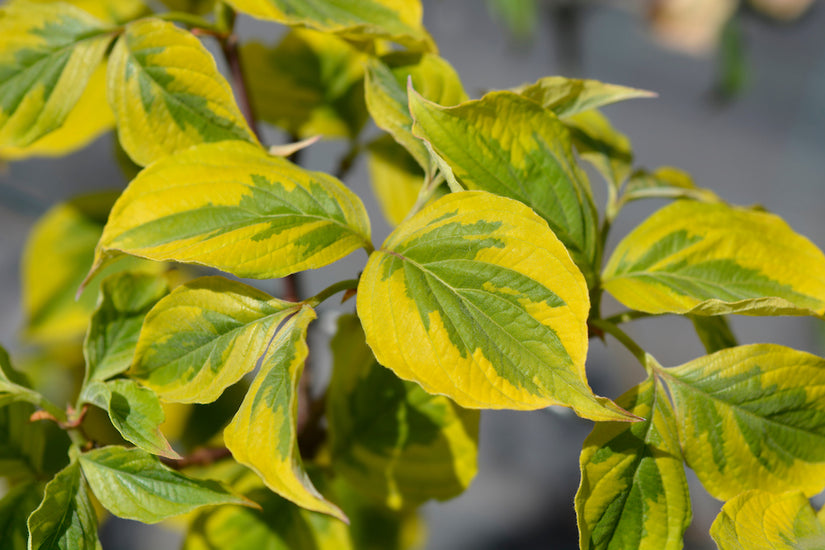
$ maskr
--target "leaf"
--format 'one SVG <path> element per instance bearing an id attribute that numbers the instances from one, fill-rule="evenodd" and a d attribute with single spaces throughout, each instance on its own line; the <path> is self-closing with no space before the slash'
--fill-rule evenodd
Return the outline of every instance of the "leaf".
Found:
<path id="1" fill-rule="evenodd" d="M 422 11 L 419 0 L 317 0 L 310 3 L 293 0 L 230 0 L 228 3 L 237 10 L 257 18 L 271 21 L 295 27 L 305 27 L 359 41 L 382 38 L 391 40 L 409 49 L 424 51 L 435 49 L 435 45 L 421 24 Z"/>
<path id="2" fill-rule="evenodd" d="M 13 369 L 8 353 L 1 345 L 0 347 L 0 407 L 18 401 L 27 401 L 34 404 L 38 404 L 42 398 L 38 393 L 30 389 L 27 377 L 22 373 Z"/>
<path id="3" fill-rule="evenodd" d="M 72 462 L 47 485 L 42 503 L 31 515 L 28 520 L 29 536 L 28 550 L 101 550 L 102 548 L 97 536 L 97 517 L 89 495 L 86 481 L 77 462 Z"/>
<path id="4" fill-rule="evenodd" d="M 378 126 L 390 133 L 396 141 L 406 149 L 430 177 L 435 170 L 435 166 L 426 147 L 411 131 L 413 121 L 411 116 L 407 92 L 408 80 L 411 80 L 414 87 L 423 97 L 442 105 L 452 105 L 468 100 L 456 71 L 447 61 L 433 54 L 419 54 L 395 53 L 387 56 L 382 60 L 374 59 L 367 66 L 365 81 L 365 94 L 366 104 L 372 117 Z"/>
<path id="5" fill-rule="evenodd" d="M 580 157 L 589 162 L 596 168 L 614 190 L 618 190 L 630 174 L 633 160 L 633 153 L 631 144 L 628 138 L 623 134 L 614 129 L 606 117 L 597 111 L 586 111 L 574 115 L 564 120 L 569 131 L 574 146 Z"/>
<path id="6" fill-rule="evenodd" d="M 114 126 L 114 116 L 107 104 L 106 95 L 106 63 L 100 63 L 89 78 L 88 84 L 61 126 L 24 147 L 0 147 L 0 159 L 17 160 L 33 157 L 51 157 L 62 156 L 83 148 L 99 136 Z"/>
<path id="7" fill-rule="evenodd" d="M 528 41 L 534 37 L 537 23 L 540 19 L 535 0 L 522 0 L 517 2 L 513 2 L 509 0 L 486 0 L 487 8 L 493 19 L 498 21 L 509 33 L 512 37 L 521 40 Z"/>
<path id="8" fill-rule="evenodd" d="M 237 413 L 224 431 L 224 440 L 236 461 L 254 470 L 272 491 L 306 509 L 324 513 L 345 520 L 343 513 L 316 490 L 303 468 L 297 441 L 298 387 L 308 352 L 306 341 L 307 326 L 317 316 L 310 306 L 303 306 L 285 321 L 273 338 L 260 369 Z"/>
<path id="9" fill-rule="evenodd" d="M 12 483 L 20 481 L 49 478 L 65 466 L 69 440 L 65 432 L 51 422 L 30 422 L 29 418 L 36 408 L 29 403 L 17 402 L 0 407 L 0 478 L 8 478 Z"/>
<path id="10" fill-rule="evenodd" d="M 567 249 L 591 286 L 597 278 L 594 269 L 597 246 L 597 213 L 591 197 L 588 179 L 576 164 L 567 130 L 555 116 L 535 103 L 510 92 L 492 92 L 481 99 L 450 108 L 441 107 L 413 93 L 410 98 L 410 107 L 414 120 L 413 133 L 430 143 L 435 152 L 449 164 L 455 175 L 467 188 L 483 190 L 523 202 L 544 218 Z"/>
<path id="11" fill-rule="evenodd" d="M 714 204 L 679 200 L 655 213 L 620 242 L 606 266 L 602 277 L 604 288 L 627 307 L 650 313 L 687 313 L 701 315 L 737 313 L 745 315 L 825 315 L 825 255 L 807 239 L 794 232 L 782 219 L 769 213 L 728 206 L 719 202 Z"/>
<path id="12" fill-rule="evenodd" d="M 613 84 L 609 84 L 594 80 L 572 79 L 559 76 L 551 76 L 542 78 L 532 84 L 524 84 L 514 89 L 514 92 L 532 100 L 555 113 L 558 117 L 566 117 L 628 99 L 657 97 L 657 93 Z"/>
<path id="13" fill-rule="evenodd" d="M 138 338 L 145 316 L 155 303 L 169 292 L 165 279 L 150 275 L 125 272 L 112 275 L 101 283 L 101 299 L 91 321 L 84 343 L 84 351 L 87 367 L 85 380 L 105 380 L 126 371 L 131 364 Z"/>
<path id="14" fill-rule="evenodd" d="M 27 518 L 39 505 L 43 496 L 43 487 L 38 483 L 23 483 L 10 488 L 0 499 L 0 533 L 4 534 L 0 541 L 0 550 L 27 550 L 28 533 Z"/>
<path id="15" fill-rule="evenodd" d="M 220 277 L 203 277 L 176 288 L 170 295 L 161 300 L 147 316 L 138 343 L 130 376 L 157 392 L 163 400 L 188 403 L 209 403 L 217 399 L 223 391 L 253 369 L 258 361 L 265 353 L 280 324 L 299 309 L 301 305 L 275 299 L 265 293 L 241 283 Z"/>
<path id="16" fill-rule="evenodd" d="M 816 494 L 825 487 L 825 359 L 773 344 L 755 344 L 726 349 L 663 372 L 673 399 L 685 460 L 712 496 L 727 500 L 748 489 L 761 489 L 776 492 L 799 490 L 808 495 Z"/>
<path id="17" fill-rule="evenodd" d="M 209 480 L 198 480 L 189 478 L 162 465 L 157 458 L 139 449 L 127 449 L 116 445 L 96 449 L 80 455 L 79 462 L 93 492 L 103 507 L 116 516 L 148 523 L 154 523 L 170 517 L 191 511 L 205 505 L 231 504 L 252 505 L 249 501 L 233 494 L 216 482 Z"/>
<path id="18" fill-rule="evenodd" d="M 646 421 L 636 423 L 597 423 L 585 442 L 580 459 L 582 479 L 575 501 L 581 549 L 604 549 L 611 548 L 665 550 L 682 548 L 682 536 L 692 517 L 687 484 L 674 416 L 664 388 L 656 379 L 649 379 L 618 398 L 617 403 Z"/>
<path id="19" fill-rule="evenodd" d="M 368 163 L 371 185 L 385 218 L 391 225 L 397 225 L 405 218 L 417 201 L 421 189 L 425 182 L 425 174 L 415 160 L 399 145 L 389 135 L 385 135 L 370 143 L 368 147 Z"/>
<path id="20" fill-rule="evenodd" d="M 356 316 L 339 317 L 337 332 L 332 341 L 334 367 L 327 398 L 327 411 L 329 442 L 334 470 L 361 491 L 391 509 L 415 507 L 430 499 L 446 500 L 461 494 L 469 485 L 478 470 L 476 466 L 479 412 L 462 409 L 445 397 L 429 395 L 416 384 L 398 379 L 392 372 L 378 364 L 364 339 L 363 331 Z"/>
<path id="21" fill-rule="evenodd" d="M 157 396 L 152 390 L 138 386 L 135 382 L 125 379 L 117 379 L 106 382 L 94 381 L 85 386 L 81 394 L 81 400 L 95 405 L 107 411 L 112 424 L 125 439 L 147 452 L 169 458 L 176 459 L 181 458 L 173 449 L 160 430 L 160 426 L 165 420 L 165 415 Z"/>
<path id="22" fill-rule="evenodd" d="M 623 204 L 635 200 L 647 198 L 663 198 L 688 199 L 706 202 L 720 202 L 719 197 L 711 191 L 696 186 L 688 173 L 672 167 L 662 167 L 651 173 L 644 170 L 635 171 L 625 187 L 621 200 Z"/>
<path id="23" fill-rule="evenodd" d="M 585 280 L 545 221 L 520 202 L 483 192 L 471 191 L 445 195 L 397 227 L 379 250 L 371 255 L 359 283 L 357 309 L 369 345 L 379 363 L 393 370 L 399 377 L 419 383 L 429 393 L 446 395 L 463 407 L 530 410 L 555 405 L 571 406 L 582 417 L 601 420 L 628 420 L 612 402 L 595 397 L 587 385 L 584 367 L 588 342 L 586 321 L 590 305 Z"/>
<path id="24" fill-rule="evenodd" d="M 738 344 L 737 340 L 731 329 L 727 320 L 724 316 L 697 316 L 691 315 L 689 317 L 693 324 L 697 334 L 709 354 L 720 350 L 737 346 Z"/>
<path id="25" fill-rule="evenodd" d="M 241 141 L 199 145 L 162 160 L 142 171 L 115 203 L 97 249 L 92 275 L 122 253 L 158 260 L 172 260 L 214 267 L 241 277 L 274 278 L 330 264 L 360 247 L 371 248 L 369 220 L 361 200 L 336 179 L 324 173 L 307 171 L 282 158 L 270 156 L 259 147 Z"/>
<path id="26" fill-rule="evenodd" d="M 250 93 L 256 115 L 262 120 L 283 128 L 292 135 L 301 138 L 317 135 L 332 137 L 356 138 L 367 119 L 362 83 L 367 55 L 345 41 L 335 36 L 308 30 L 294 29 L 274 48 L 255 42 L 244 44 L 240 53 L 249 82 Z"/>
<path id="27" fill-rule="evenodd" d="M 102 23 L 81 10 L 67 4 L 57 3 L 46 5 L 16 1 L 5 5 L 0 11 L 0 147 L 24 147 L 61 126 L 76 103 L 104 54 L 111 40 Z"/>
<path id="28" fill-rule="evenodd" d="M 139 0 L 119 0 L 115 1 L 105 0 L 59 0 L 82 10 L 98 19 L 107 23 L 116 24 L 122 24 L 144 15 L 148 12 L 147 6 Z M 55 0 L 28 0 L 39 4 L 54 5 Z"/>
<path id="29" fill-rule="evenodd" d="M 807 549 L 812 550 L 825 547 L 825 528 L 818 520 L 807 498 L 800 492 L 789 492 L 778 494 L 757 490 L 752 490 L 739 495 L 726 503 L 711 526 L 710 533 L 720 550 L 802 550 Z"/>
<path id="30" fill-rule="evenodd" d="M 211 55 L 191 33 L 177 28 L 172 23 L 153 19 L 142 19 L 129 24 L 124 34 L 118 39 L 110 56 L 108 70 L 108 98 L 116 118 L 119 139 L 124 149 L 137 164 L 144 165 L 197 144 L 233 140 L 257 141 L 236 104 L 230 86 L 220 74 Z"/>
<path id="31" fill-rule="evenodd" d="M 25 320 L 25 337 L 39 343 L 72 341 L 81 337 L 86 331 L 97 301 L 100 281 L 109 274 L 124 270 L 157 273 L 164 269 L 163 265 L 127 258 L 104 270 L 89 283 L 76 300 L 76 292 L 93 262 L 95 246 L 102 232 L 105 221 L 117 194 L 105 192 L 81 196 L 53 207 L 36 223 L 27 240 L 22 260 L 22 303 Z"/>

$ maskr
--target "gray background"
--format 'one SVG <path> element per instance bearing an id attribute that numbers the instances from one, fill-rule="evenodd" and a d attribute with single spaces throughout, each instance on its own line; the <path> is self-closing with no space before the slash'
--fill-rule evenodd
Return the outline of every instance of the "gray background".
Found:
<path id="1" fill-rule="evenodd" d="M 455 66 L 472 98 L 487 90 L 510 87 L 560 72 L 562 65 L 580 76 L 657 91 L 659 98 L 633 101 L 606 108 L 606 115 L 633 141 L 638 165 L 650 168 L 671 164 L 692 173 L 698 185 L 711 188 L 734 204 L 760 204 L 786 219 L 793 228 L 825 248 L 825 220 L 822 213 L 825 166 L 825 10 L 820 2 L 804 20 L 792 26 L 777 26 L 749 17 L 744 24 L 750 62 L 750 84 L 741 97 L 724 106 L 712 101 L 710 91 L 715 75 L 715 60 L 693 58 L 661 48 L 650 37 L 641 19 L 631 12 L 601 7 L 586 10 L 580 26 L 580 55 L 576 64 L 562 64 L 550 9 L 541 11 L 536 37 L 528 43 L 514 41 L 495 23 L 478 0 L 424 1 L 424 20 L 446 59 Z M 452 502 L 426 505 L 428 549 L 492 549 L 577 548 L 572 500 L 578 484 L 578 452 L 592 424 L 556 410 L 531 413 L 484 412 L 478 477 L 466 493 Z M 19 162 L 0 169 L 0 343 L 14 351 L 20 316 L 19 260 L 28 230 L 46 208 L 83 191 L 125 186 L 125 180 L 112 158 L 112 138 L 105 135 L 85 150 L 64 159 Z M 704 353 L 689 323 L 679 317 L 635 322 L 626 330 L 665 365 L 677 365 Z M 736 317 L 732 324 L 742 343 L 775 342 L 824 355 L 821 323 L 796 317 L 765 319 Z M 642 378 L 642 371 L 616 341 L 608 340 L 607 347 L 593 340 L 587 372 L 596 393 L 615 397 Z M 706 532 L 720 505 L 693 482 L 694 522 L 686 536 L 686 548 L 714 548 Z M 309 273 L 306 292 L 313 293 L 335 280 L 355 276 L 365 264 L 360 252 L 328 269 Z M 364 162 L 360 161 L 346 181 L 363 197 L 371 213 L 376 244 L 389 232 L 371 197 Z M 630 204 L 614 226 L 611 245 L 661 205 L 654 200 Z M 332 169 L 343 146 L 324 142 L 312 148 L 305 158 L 314 169 Z M 139 525 L 140 547 L 175 548 L 174 537 Z M 241 20 L 243 34 L 275 42 L 278 31 L 272 26 Z M 108 526 L 109 548 L 130 548 L 135 538 Z M 601 179 L 591 177 L 596 196 L 603 197 Z"/>

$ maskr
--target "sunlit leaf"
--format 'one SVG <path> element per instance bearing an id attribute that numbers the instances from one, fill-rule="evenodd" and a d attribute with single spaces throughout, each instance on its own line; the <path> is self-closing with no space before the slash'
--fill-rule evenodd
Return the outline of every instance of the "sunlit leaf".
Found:
<path id="1" fill-rule="evenodd" d="M 64 3 L 46 5 L 14 0 L 0 8 L 0 147 L 14 146 L 24 147 L 61 126 L 80 97 L 88 81 L 100 62 L 112 37 L 106 33 L 103 23 L 83 11 Z"/>
<path id="2" fill-rule="evenodd" d="M 623 134 L 614 129 L 606 117 L 597 111 L 586 111 L 571 116 L 564 121 L 569 130 L 574 146 L 580 157 L 589 162 L 598 170 L 608 183 L 617 191 L 630 174 L 633 160 L 632 147 L 628 138 Z"/>
<path id="3" fill-rule="evenodd" d="M 161 464 L 157 458 L 139 449 L 127 449 L 118 445 L 95 449 L 79 456 L 79 461 L 85 476 L 95 496 L 108 511 L 119 517 L 148 523 L 152 523 L 208 505 L 229 504 L 251 505 L 249 501 L 232 493 L 214 481 L 192 479 Z"/>
<path id="4" fill-rule="evenodd" d="M 150 453 L 170 458 L 181 458 L 178 454 L 173 450 L 159 428 L 166 418 L 157 396 L 152 390 L 138 386 L 135 382 L 125 379 L 117 379 L 106 382 L 94 381 L 85 387 L 81 395 L 82 400 L 93 404 L 108 412 L 111 422 L 123 438 Z"/>
<path id="5" fill-rule="evenodd" d="M 655 379 L 650 379 L 618 398 L 617 403 L 646 421 L 635 423 L 598 423 L 585 441 L 580 460 L 582 480 L 575 500 L 581 549 L 621 549 L 678 550 L 682 549 L 682 536 L 691 520 L 690 500 L 674 416 L 664 387 Z"/>
<path id="6" fill-rule="evenodd" d="M 378 126 L 390 133 L 396 141 L 406 149 L 427 173 L 432 174 L 435 167 L 426 146 L 411 133 L 412 124 L 407 93 L 408 80 L 412 81 L 413 88 L 424 97 L 441 105 L 453 105 L 467 100 L 467 96 L 455 71 L 447 61 L 433 54 L 416 55 L 395 53 L 369 63 L 365 81 L 365 91 L 366 103 L 370 113 Z"/>
<path id="7" fill-rule="evenodd" d="M 246 44 L 240 49 L 256 115 L 262 120 L 283 128 L 292 135 L 302 138 L 316 135 L 355 138 L 367 119 L 362 83 L 367 55 L 340 38 L 314 31 L 294 29 L 273 49 L 256 42 Z"/>
<path id="8" fill-rule="evenodd" d="M 801 492 L 790 492 L 777 494 L 759 490 L 752 490 L 739 495 L 726 503 L 711 526 L 710 533 L 720 550 L 813 550 L 825 547 L 825 528 L 818 520 L 808 500 Z"/>
<path id="9" fill-rule="evenodd" d="M 161 264 L 125 258 L 107 269 L 88 283 L 84 291 L 75 297 L 80 285 L 93 262 L 95 246 L 102 232 L 109 210 L 117 195 L 106 192 L 78 197 L 68 202 L 53 207 L 35 224 L 28 238 L 22 260 L 22 303 L 25 320 L 25 337 L 37 342 L 61 342 L 80 338 L 86 331 L 97 301 L 100 283 L 108 274 L 125 270 L 135 270 L 156 274 L 165 267 Z"/>
<path id="10" fill-rule="evenodd" d="M 572 79 L 559 76 L 548 76 L 540 79 L 532 84 L 524 84 L 514 89 L 514 91 L 536 102 L 555 113 L 558 117 L 565 117 L 617 102 L 635 98 L 655 97 L 656 93 L 613 84 L 609 84 L 594 80 Z"/>
<path id="11" fill-rule="evenodd" d="M 446 395 L 464 407 L 483 408 L 536 409 L 552 405 L 571 406 L 580 416 L 600 420 L 623 420 L 628 418 L 613 403 L 594 396 L 586 383 L 584 365 L 588 344 L 586 320 L 590 306 L 586 282 L 560 241 L 555 237 L 545 221 L 520 202 L 480 191 L 446 194 L 400 225 L 370 258 L 359 282 L 357 309 L 369 344 L 379 362 L 404 379 L 418 382 L 427 392 Z"/>
<path id="12" fill-rule="evenodd" d="M 810 354 L 771 344 L 757 344 L 726 349 L 665 371 L 664 378 L 673 397 L 680 437 L 686 460 L 710 494 L 720 499 L 729 499 L 748 489 L 760 489 L 777 492 L 799 490 L 810 496 L 825 489 L 825 360 Z"/>
<path id="13" fill-rule="evenodd" d="M 697 187 L 688 173 L 672 167 L 662 167 L 651 173 L 644 170 L 639 170 L 633 173 L 626 185 L 621 199 L 623 203 L 645 198 L 661 198 L 688 199 L 707 202 L 720 202 L 716 194 L 709 190 Z"/>
<path id="14" fill-rule="evenodd" d="M 101 550 L 102 548 L 97 536 L 97 516 L 88 494 L 88 487 L 77 462 L 72 462 L 47 485 L 42 503 L 31 515 L 28 520 L 30 539 L 28 545 L 28 550 Z"/>
<path id="15" fill-rule="evenodd" d="M 43 486 L 39 483 L 23 483 L 10 488 L 0 499 L 0 533 L 4 534 L 0 540 L 0 550 L 27 550 L 28 533 L 27 518 L 39 505 L 43 496 Z"/>
<path id="16" fill-rule="evenodd" d="M 399 145 L 389 135 L 385 135 L 371 143 L 368 148 L 368 163 L 371 185 L 385 218 L 393 225 L 397 225 L 405 218 L 417 201 L 421 189 L 424 182 L 425 174 L 416 161 Z"/>
<path id="17" fill-rule="evenodd" d="M 343 519 L 344 515 L 336 506 L 325 499 L 314 487 L 303 467 L 297 441 L 298 387 L 308 352 L 306 341 L 307 326 L 316 316 L 312 307 L 304 306 L 292 316 L 285 320 L 270 344 L 260 368 L 238 412 L 224 431 L 225 444 L 237 461 L 249 467 L 258 474 L 269 488 L 283 497 L 306 509 L 325 513 Z"/>
<path id="18" fill-rule="evenodd" d="M 29 1 L 40 4 L 54 4 L 58 2 L 65 2 L 82 10 L 102 21 L 113 24 L 120 24 L 125 23 L 145 14 L 148 12 L 147 6 L 140 0 L 34 0 Z"/>
<path id="19" fill-rule="evenodd" d="M 192 34 L 176 27 L 172 23 L 153 19 L 143 19 L 128 25 L 124 34 L 118 39 L 110 56 L 108 70 L 108 97 L 117 121 L 118 135 L 123 148 L 137 164 L 146 165 L 158 159 L 200 143 L 230 140 L 256 141 L 234 100 L 230 86 L 220 74 L 210 53 Z"/>
<path id="20" fill-rule="evenodd" d="M 456 496 L 465 490 L 477 471 L 476 461 L 479 412 L 462 409 L 445 397 L 427 394 L 416 384 L 400 380 L 389 370 L 378 364 L 364 339 L 364 334 L 356 316 L 341 317 L 332 344 L 335 364 L 327 400 L 327 413 L 333 467 L 337 473 L 347 478 L 353 486 L 390 508 L 396 509 L 418 505 L 432 498 L 443 500 Z"/>
<path id="21" fill-rule="evenodd" d="M 273 21 L 295 27 L 305 27 L 357 40 L 382 38 L 391 40 L 411 49 L 420 50 L 433 50 L 436 46 L 421 24 L 422 11 L 419 0 L 315 0 L 310 3 L 298 0 L 229 0 L 229 4 L 239 11 L 261 19 Z"/>
<path id="22" fill-rule="evenodd" d="M 236 141 L 197 146 L 162 160 L 143 170 L 115 203 L 97 248 L 94 272 L 122 253 L 158 260 L 163 259 L 207 265 L 242 277 L 273 278 L 329 264 L 361 247 L 369 247 L 369 220 L 361 200 L 335 178 L 324 173 L 307 171 L 282 158 L 270 156 L 258 146 Z"/>
<path id="23" fill-rule="evenodd" d="M 604 270 L 603 287 L 627 307 L 651 313 L 689 313 L 703 315 L 738 313 L 746 315 L 825 315 L 825 255 L 806 238 L 794 232 L 780 217 L 764 212 L 728 206 L 721 203 L 705 203 L 693 201 L 678 201 L 656 212 L 620 242 Z"/>
<path id="24" fill-rule="evenodd" d="M 257 362 L 265 353 L 279 325 L 288 317 L 299 309 L 301 305 L 276 299 L 263 292 L 241 283 L 220 277 L 203 277 L 179 287 L 159 302 L 147 316 L 138 343 L 130 376 L 156 391 L 166 401 L 208 403 L 217 399 L 224 389 L 238 381 L 243 375 L 255 368 Z"/>
<path id="25" fill-rule="evenodd" d="M 104 380 L 127 370 L 131 364 L 138 338 L 145 316 L 155 303 L 168 293 L 166 281 L 162 278 L 152 275 L 126 272 L 112 275 L 101 283 L 102 296 L 93 316 L 84 343 L 84 353 L 87 363 L 86 380 Z"/>
<path id="26" fill-rule="evenodd" d="M 591 286 L 595 280 L 594 266 L 597 247 L 597 213 L 591 197 L 588 179 L 575 162 L 568 130 L 553 114 L 534 102 L 511 92 L 492 92 L 481 99 L 446 108 L 426 100 L 416 93 L 411 94 L 410 107 L 414 120 L 413 133 L 431 144 L 436 153 L 448 163 L 457 179 L 468 189 L 479 189 L 521 201 L 529 206 L 547 221 L 553 231 L 565 246 Z"/>

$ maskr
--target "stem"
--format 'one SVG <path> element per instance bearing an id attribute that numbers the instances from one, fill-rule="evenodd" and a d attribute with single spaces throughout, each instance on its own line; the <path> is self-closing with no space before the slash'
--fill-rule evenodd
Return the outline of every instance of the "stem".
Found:
<path id="1" fill-rule="evenodd" d="M 591 325 L 611 335 L 628 349 L 642 365 L 646 370 L 649 369 L 652 357 L 647 353 L 628 335 L 617 326 L 609 321 L 601 319 L 592 319 L 590 322 Z"/>
<path id="2" fill-rule="evenodd" d="M 220 41 L 223 53 L 228 65 L 232 81 L 235 89 L 240 109 L 250 128 L 259 142 L 261 141 L 261 136 L 257 125 L 257 121 L 248 90 L 239 53 L 237 36 L 231 32 Z"/>
<path id="3" fill-rule="evenodd" d="M 171 11 L 154 16 L 162 20 L 180 23 L 192 29 L 199 29 L 202 34 L 207 34 L 219 37 L 224 37 L 228 34 L 226 29 L 222 29 L 203 18 L 199 16 L 190 13 Z"/>
<path id="4" fill-rule="evenodd" d="M 358 279 L 350 279 L 341 281 L 331 285 L 314 296 L 303 301 L 314 308 L 327 299 L 337 293 L 343 291 L 356 289 L 358 284 Z"/>
<path id="5" fill-rule="evenodd" d="M 231 452 L 225 447 L 205 447 L 196 449 L 193 453 L 180 459 L 172 459 L 164 457 L 160 457 L 161 462 L 173 469 L 180 470 L 190 466 L 205 466 L 226 458 L 231 457 Z"/>
<path id="6" fill-rule="evenodd" d="M 626 310 L 628 311 L 621 312 L 606 318 L 603 320 L 616 325 L 639 319 L 656 316 L 659 315 L 633 310 Z"/>

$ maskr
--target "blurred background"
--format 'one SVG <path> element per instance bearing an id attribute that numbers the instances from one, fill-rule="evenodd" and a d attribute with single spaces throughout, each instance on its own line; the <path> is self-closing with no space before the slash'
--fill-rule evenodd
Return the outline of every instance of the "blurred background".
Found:
<path id="1" fill-rule="evenodd" d="M 475 98 L 492 89 L 508 88 L 549 75 L 590 78 L 658 92 L 658 98 L 625 102 L 604 109 L 614 126 L 631 138 L 638 167 L 674 166 L 690 173 L 698 186 L 709 188 L 733 204 L 759 204 L 784 218 L 794 229 L 825 249 L 825 6 L 819 0 L 672 0 L 660 1 L 424 0 L 424 22 L 446 59 L 456 68 L 468 93 Z M 427 550 L 578 548 L 572 501 L 579 482 L 578 453 L 592 425 L 560 409 L 529 413 L 485 412 L 482 417 L 479 474 L 470 489 L 456 500 L 424 506 Z M 108 133 L 80 152 L 58 159 L 37 159 L 0 164 L 0 341 L 13 355 L 21 350 L 20 263 L 26 237 L 37 218 L 53 205 L 86 191 L 123 188 L 128 181 L 115 159 L 114 138 Z M 823 323 L 806 318 L 734 318 L 731 324 L 741 343 L 774 342 L 825 356 Z M 664 365 L 673 366 L 705 354 L 688 320 L 676 318 L 634 321 L 626 330 Z M 608 339 L 606 346 L 593 339 L 587 368 L 592 387 L 599 394 L 615 398 L 643 378 L 642 370 L 617 342 Z M 716 548 L 706 533 L 721 504 L 710 498 L 692 478 L 694 521 L 686 535 L 687 549 Z M 120 523 L 104 526 L 105 548 L 176 548 L 176 535 L 137 525 L 139 547 Z M 365 159 L 360 158 L 345 181 L 363 198 L 370 212 L 376 244 L 390 232 L 372 196 Z M 365 259 L 357 254 L 323 270 L 310 272 L 303 283 L 308 296 L 337 280 L 358 275 Z M 625 207 L 614 226 L 608 249 L 664 203 L 640 200 Z M 303 160 L 312 169 L 332 170 L 347 146 L 338 142 L 322 142 L 308 149 Z M 276 43 L 281 29 L 245 18 L 239 20 L 241 36 Z M 604 184 L 596 173 L 589 174 L 599 206 L 603 204 Z M 352 311 L 353 302 L 341 306 L 327 305 L 320 325 L 340 311 Z M 271 145 L 286 140 L 283 134 L 268 128 L 265 134 Z M 276 281 L 265 290 L 278 292 Z"/>

